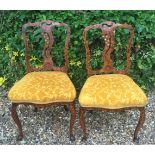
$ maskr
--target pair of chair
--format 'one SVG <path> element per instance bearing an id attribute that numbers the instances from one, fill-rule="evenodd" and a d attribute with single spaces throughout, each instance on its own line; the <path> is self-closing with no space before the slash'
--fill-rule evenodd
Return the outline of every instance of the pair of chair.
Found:
<path id="1" fill-rule="evenodd" d="M 86 140 L 87 136 L 86 128 L 85 123 L 85 112 L 88 110 L 92 110 L 97 109 L 106 111 L 111 112 L 117 112 L 126 109 L 138 109 L 140 112 L 140 118 L 137 126 L 134 133 L 134 141 L 136 140 L 138 132 L 142 126 L 144 122 L 145 116 L 145 112 L 144 108 L 147 102 L 147 98 L 144 93 L 140 88 L 129 76 L 125 75 L 128 71 L 130 67 L 130 51 L 134 34 L 132 26 L 125 24 L 116 24 L 109 21 L 107 22 L 86 27 L 83 32 L 83 37 L 84 43 L 86 50 L 86 65 L 88 77 L 80 93 L 79 98 L 80 107 L 79 112 L 80 124 L 83 131 L 83 140 Z M 12 108 L 11 113 L 13 119 L 17 125 L 19 133 L 18 140 L 21 140 L 23 137 L 23 133 L 21 124 L 16 111 L 18 106 L 22 104 L 25 105 L 32 105 L 36 108 L 39 108 L 56 105 L 63 105 L 68 107 L 71 115 L 70 124 L 70 140 L 75 140 L 73 129 L 76 116 L 76 113 L 74 105 L 74 101 L 76 97 L 76 91 L 74 86 L 71 81 L 67 75 L 68 65 L 68 47 L 70 39 L 70 29 L 68 25 L 64 23 L 60 23 L 48 20 L 43 22 L 29 23 L 23 25 L 22 29 L 23 35 L 26 51 L 26 65 L 27 73 L 22 79 L 15 83 L 9 92 L 8 97 L 12 103 Z M 122 70 L 118 70 L 113 67 L 112 60 L 110 56 L 114 49 L 114 32 L 116 28 L 125 28 L 129 30 L 130 34 L 130 38 L 128 42 L 126 58 L 127 58 L 127 67 Z M 39 68 L 35 68 L 30 65 L 30 51 L 28 43 L 28 39 L 26 35 L 26 31 L 28 27 L 40 27 L 43 38 L 44 36 L 45 44 L 43 50 L 43 57 L 44 59 L 43 66 Z M 102 55 L 102 58 L 104 62 L 102 69 L 96 70 L 92 70 L 90 64 L 90 51 L 86 37 L 87 32 L 91 29 L 101 29 L 102 33 L 105 43 L 104 51 Z M 55 67 L 50 52 L 54 43 L 53 28 L 58 26 L 62 26 L 65 27 L 67 31 L 67 35 L 65 43 L 64 53 L 65 61 L 64 67 Z M 107 73 L 100 75 L 96 74 Z"/>

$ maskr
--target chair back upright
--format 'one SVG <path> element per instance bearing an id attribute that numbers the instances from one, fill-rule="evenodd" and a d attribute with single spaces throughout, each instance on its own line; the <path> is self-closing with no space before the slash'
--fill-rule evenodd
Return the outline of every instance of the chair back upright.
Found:
<path id="1" fill-rule="evenodd" d="M 83 38 L 84 44 L 86 51 L 86 65 L 87 73 L 88 77 L 92 75 L 104 73 L 111 73 L 126 74 L 128 71 L 131 65 L 130 58 L 130 52 L 134 35 L 134 30 L 132 26 L 127 24 L 115 24 L 115 23 L 111 21 L 106 21 L 108 22 L 100 23 L 102 24 L 91 25 L 85 28 L 83 32 Z M 115 33 L 115 29 L 118 29 L 116 28 L 121 28 L 128 29 L 130 33 L 130 38 L 129 38 L 127 47 L 126 52 L 126 58 L 127 66 L 123 69 L 119 70 L 114 67 L 113 64 L 111 57 L 111 53 L 114 52 L 115 41 L 114 39 Z M 87 36 L 87 32 L 92 29 L 101 29 L 102 36 L 104 39 L 104 48 L 102 54 L 102 59 L 104 63 L 104 64 L 101 69 L 92 70 L 91 68 L 90 61 L 91 58 L 90 53 L 90 49 L 88 43 Z"/>
<path id="2" fill-rule="evenodd" d="M 45 20 L 45 21 L 31 23 L 27 23 L 23 25 L 22 30 L 23 36 L 26 52 L 25 56 L 26 60 L 26 69 L 29 74 L 29 72 L 38 71 L 48 71 L 52 70 L 57 71 L 61 71 L 67 73 L 68 67 L 68 49 L 70 38 L 70 28 L 67 24 L 63 23 L 60 23 L 49 20 Z M 39 68 L 32 67 L 30 64 L 30 50 L 27 36 L 26 34 L 28 27 L 37 27 L 41 29 L 41 34 L 44 39 L 44 45 L 42 53 L 43 59 L 43 65 Z M 65 62 L 63 67 L 56 67 L 54 64 L 51 54 L 51 50 L 53 46 L 54 42 L 53 29 L 55 27 L 63 27 L 65 28 L 67 33 L 65 43 L 64 52 L 64 56 Z"/>

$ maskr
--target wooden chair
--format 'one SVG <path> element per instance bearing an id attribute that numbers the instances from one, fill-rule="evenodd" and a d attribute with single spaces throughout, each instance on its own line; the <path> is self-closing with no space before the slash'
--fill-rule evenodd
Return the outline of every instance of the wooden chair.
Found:
<path id="1" fill-rule="evenodd" d="M 134 31 L 131 25 L 125 24 L 116 24 L 110 21 L 104 23 L 100 24 L 92 25 L 85 28 L 83 32 L 83 39 L 86 51 L 86 66 L 88 78 L 85 83 L 80 93 L 79 98 L 80 107 L 79 111 L 80 119 L 80 124 L 83 131 L 83 140 L 87 140 L 87 135 L 85 123 L 85 112 L 88 110 L 101 110 L 109 112 L 118 112 L 122 110 L 138 109 L 140 112 L 140 118 L 137 126 L 135 130 L 133 140 L 136 141 L 138 132 L 143 125 L 145 116 L 145 112 L 144 108 L 147 102 L 147 98 L 144 93 L 138 85 L 128 76 L 123 74 L 127 73 L 129 69 L 131 64 L 130 59 L 130 50 L 132 45 L 132 41 L 134 36 Z M 120 28 L 128 29 L 130 33 L 130 39 L 129 37 L 126 53 L 126 59 L 127 65 L 125 69 L 119 70 L 113 67 L 113 63 L 111 58 L 111 54 L 114 50 L 115 40 L 114 42 L 115 30 L 115 29 Z M 86 33 L 91 29 L 100 29 L 102 32 L 102 36 L 104 39 L 105 45 L 104 50 L 102 54 L 102 59 L 104 63 L 101 69 L 92 70 L 90 64 L 90 51 L 88 43 Z M 115 74 L 109 74 L 113 72 Z M 97 74 L 103 74 L 101 75 L 95 75 Z"/>
<path id="2" fill-rule="evenodd" d="M 68 107 L 70 111 L 71 115 L 70 124 L 70 140 L 75 140 L 73 133 L 73 127 L 76 115 L 74 105 L 74 100 L 76 96 L 76 91 L 71 81 L 67 75 L 68 65 L 68 47 L 70 39 L 70 28 L 67 24 L 55 22 L 48 20 L 46 21 L 32 23 L 28 23 L 23 25 L 22 30 L 26 51 L 26 65 L 27 73 L 22 79 L 15 83 L 11 89 L 8 94 L 8 98 L 12 101 L 12 108 L 11 113 L 13 119 L 17 125 L 19 132 L 18 140 L 21 140 L 23 137 L 23 133 L 21 124 L 17 114 L 16 110 L 19 105 L 31 105 L 37 108 L 42 108 L 50 106 L 58 106 L 63 105 Z M 41 34 L 44 39 L 45 43 L 42 54 L 43 56 L 43 63 L 42 67 L 38 68 L 32 67 L 30 64 L 30 50 L 28 42 L 27 32 L 27 28 L 38 28 L 41 30 Z M 50 53 L 54 42 L 53 29 L 55 27 L 65 27 L 67 34 L 65 43 L 64 54 L 65 63 L 63 67 L 55 67 Z"/>

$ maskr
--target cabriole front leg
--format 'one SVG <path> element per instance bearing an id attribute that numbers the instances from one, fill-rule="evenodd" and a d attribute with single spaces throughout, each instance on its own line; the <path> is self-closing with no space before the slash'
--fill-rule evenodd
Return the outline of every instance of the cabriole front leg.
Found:
<path id="1" fill-rule="evenodd" d="M 11 115 L 18 128 L 19 136 L 18 134 L 17 140 L 19 140 L 19 141 L 23 139 L 23 133 L 21 123 L 18 117 L 17 113 L 16 109 L 17 111 L 17 108 L 18 104 L 14 103 L 12 103 Z"/>
<path id="2" fill-rule="evenodd" d="M 76 111 L 75 110 L 74 103 L 71 103 L 69 106 L 69 110 L 71 114 L 70 123 L 70 139 L 71 141 L 75 141 L 75 137 L 73 133 L 73 129 L 76 117 Z"/>
<path id="3" fill-rule="evenodd" d="M 140 130 L 143 126 L 145 119 L 145 109 L 143 108 L 139 108 L 140 114 L 140 116 L 136 129 L 135 129 L 133 141 L 135 142 L 137 139 L 137 135 Z"/>
<path id="4" fill-rule="evenodd" d="M 79 112 L 80 117 L 79 115 L 80 119 L 80 125 L 83 131 L 83 136 L 82 141 L 86 141 L 87 139 L 86 127 L 85 122 L 85 115 L 86 109 L 82 107 L 80 107 Z"/>

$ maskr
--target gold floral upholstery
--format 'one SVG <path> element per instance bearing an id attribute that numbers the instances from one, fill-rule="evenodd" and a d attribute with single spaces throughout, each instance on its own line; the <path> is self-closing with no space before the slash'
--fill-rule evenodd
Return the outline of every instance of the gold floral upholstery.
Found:
<path id="1" fill-rule="evenodd" d="M 107 74 L 105 75 L 95 75 L 88 78 L 81 91 L 79 98 L 80 105 L 83 107 L 95 107 L 99 108 L 116 109 L 128 107 L 143 107 L 146 105 L 147 99 L 146 95 L 144 93 L 141 89 L 129 76 L 120 74 Z"/>
<path id="2" fill-rule="evenodd" d="M 58 102 L 71 102 L 75 99 L 76 95 L 76 91 L 74 87 L 74 86 L 69 78 L 66 73 L 54 71 L 50 71 L 48 72 L 33 72 L 29 73 L 23 77 L 20 81 L 16 82 L 9 92 L 8 96 L 11 101 L 15 103 L 26 102 L 31 103 L 42 104 Z"/>

